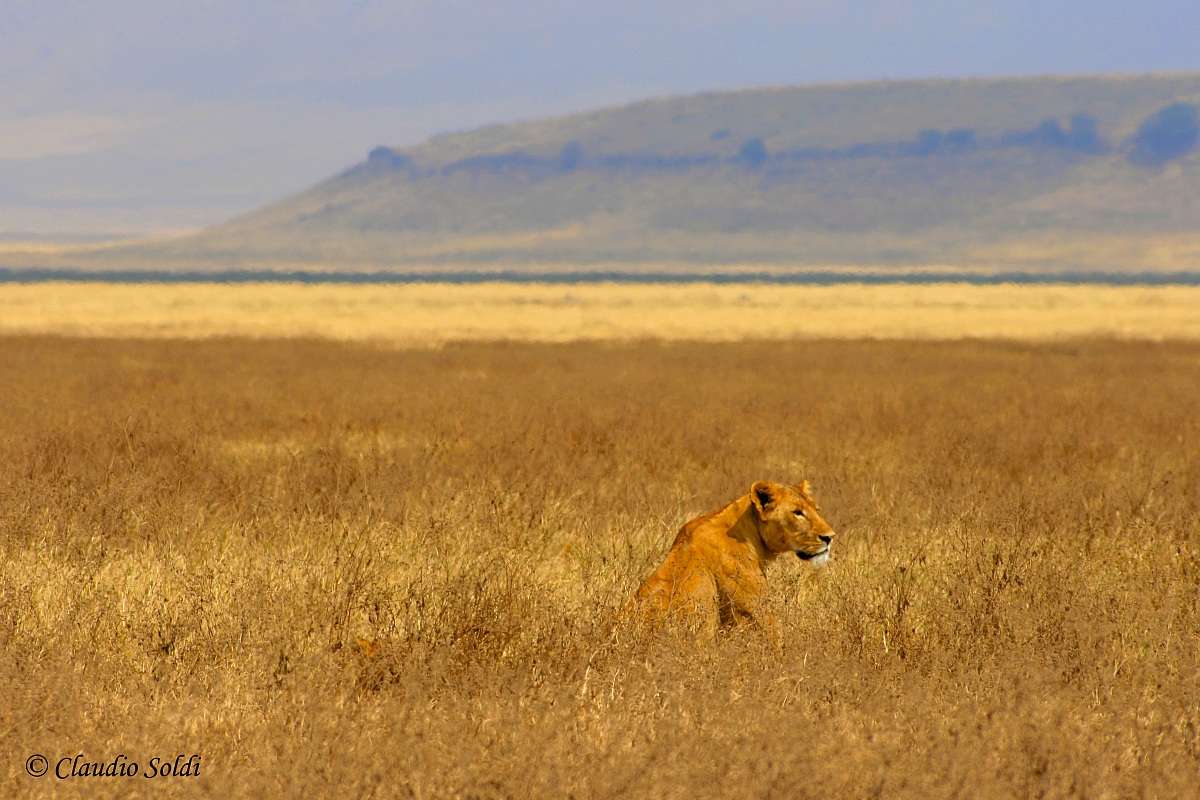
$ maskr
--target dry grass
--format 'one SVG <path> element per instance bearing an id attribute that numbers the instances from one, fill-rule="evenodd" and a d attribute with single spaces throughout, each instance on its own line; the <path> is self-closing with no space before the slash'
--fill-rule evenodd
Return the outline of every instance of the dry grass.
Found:
<path id="1" fill-rule="evenodd" d="M 772 286 L 766 285 L 444 285 L 127 285 L 71 284 L 0 284 L 0 332 L 129 337 L 293 336 L 414 343 L 507 339 L 557 341 L 657 338 L 720 341 L 750 338 L 923 338 L 998 337 L 1035 340 L 1096 335 L 1123 338 L 1200 338 L 1200 287 L 1164 287 L 903 285 Z"/>
<path id="2" fill-rule="evenodd" d="M 5 796 L 438 797 L 1191 797 L 1200 771 L 1200 345 L 1076 341 L 1068 344 L 861 342 L 694 344 L 467 344 L 415 351 L 310 341 L 117 341 L 11 337 L 0 339 L 0 669 Z M 809 478 L 840 537 L 832 567 L 816 573 L 786 559 L 768 575 L 786 643 L 781 656 L 753 636 L 732 635 L 703 650 L 612 635 L 611 614 L 659 558 L 680 522 L 742 493 L 753 480 Z M 55 760 L 81 752 L 96 760 L 202 754 L 200 779 L 34 779 L 23 768 L 33 752 Z M 394 642 L 379 689 L 341 646 L 358 634 Z"/>

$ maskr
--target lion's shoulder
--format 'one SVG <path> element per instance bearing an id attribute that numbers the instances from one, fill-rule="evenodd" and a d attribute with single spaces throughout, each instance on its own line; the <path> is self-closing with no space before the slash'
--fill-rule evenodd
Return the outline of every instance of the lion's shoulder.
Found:
<path id="1" fill-rule="evenodd" d="M 678 532 L 673 543 L 673 548 L 687 543 L 693 539 L 697 533 L 703 529 L 713 529 L 714 521 L 720 514 L 722 510 L 718 510 L 697 516 L 684 524 Z M 716 526 L 720 527 L 719 520 Z"/>

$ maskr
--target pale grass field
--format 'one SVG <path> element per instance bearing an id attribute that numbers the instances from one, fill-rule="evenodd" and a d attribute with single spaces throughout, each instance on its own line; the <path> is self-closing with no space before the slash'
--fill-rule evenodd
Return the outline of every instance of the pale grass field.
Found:
<path id="1" fill-rule="evenodd" d="M 204 338 L 217 336 L 300 337 L 393 342 L 405 345 L 507 339 L 546 342 L 649 339 L 720 341 L 785 338 L 859 339 L 912 339 L 1005 338 L 1037 341 L 1089 336 L 1151 340 L 1200 338 L 1200 287 L 1126 287 L 1039 285 L 972 286 L 963 284 L 792 286 L 753 284 L 550 285 L 497 283 L 465 285 L 146 284 L 42 283 L 0 285 L 0 334 L 58 334 L 109 337 Z"/>

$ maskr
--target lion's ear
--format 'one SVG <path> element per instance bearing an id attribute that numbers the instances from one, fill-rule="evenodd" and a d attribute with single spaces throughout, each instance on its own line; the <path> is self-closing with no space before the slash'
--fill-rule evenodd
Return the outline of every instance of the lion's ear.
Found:
<path id="1" fill-rule="evenodd" d="M 776 499 L 776 487 L 771 483 L 764 481 L 759 481 L 752 485 L 750 495 L 754 506 L 762 517 L 767 507 L 774 503 Z"/>
<path id="2" fill-rule="evenodd" d="M 797 484 L 796 488 L 801 494 L 810 500 L 813 499 L 811 486 L 808 480 L 806 479 Z"/>

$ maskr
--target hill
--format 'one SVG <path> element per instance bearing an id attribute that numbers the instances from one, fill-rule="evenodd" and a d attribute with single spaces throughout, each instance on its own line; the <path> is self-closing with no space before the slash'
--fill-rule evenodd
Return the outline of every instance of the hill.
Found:
<path id="1" fill-rule="evenodd" d="M 191 269 L 474 270 L 592 268 L 624 271 L 869 266 L 886 268 L 943 265 L 981 269 L 1082 270 L 1194 269 L 1200 265 L 1200 74 L 909 81 L 744 90 L 651 100 L 617 108 L 438 136 L 417 147 L 374 149 L 363 162 L 297 196 L 188 238 L 89 253 L 75 260 L 86 265 L 139 264 Z"/>

